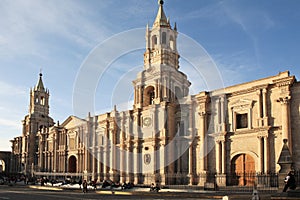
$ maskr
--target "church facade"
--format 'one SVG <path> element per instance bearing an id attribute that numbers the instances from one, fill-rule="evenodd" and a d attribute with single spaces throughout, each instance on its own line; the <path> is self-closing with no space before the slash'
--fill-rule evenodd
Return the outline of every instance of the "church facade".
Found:
<path id="1" fill-rule="evenodd" d="M 77 173 L 91 179 L 100 181 L 110 179 L 116 182 L 132 182 L 136 184 L 149 184 L 153 182 L 158 182 L 163 185 L 186 184 L 203 186 L 208 182 L 216 182 L 219 186 L 234 185 L 253 185 L 255 180 L 245 178 L 248 173 L 263 174 L 277 173 L 280 169 L 277 163 L 285 139 L 293 159 L 293 167 L 298 170 L 300 166 L 300 102 L 300 83 L 288 72 L 282 72 L 274 76 L 213 91 L 204 91 L 194 95 L 189 95 L 189 88 L 191 84 L 185 74 L 179 70 L 179 60 L 180 56 L 177 49 L 177 30 L 176 23 L 173 29 L 163 10 L 163 1 L 160 1 L 158 12 L 152 28 L 146 27 L 146 50 L 144 54 L 144 68 L 133 82 L 134 96 L 133 110 L 119 112 L 116 107 L 109 113 L 93 116 L 89 115 L 84 119 L 73 116 L 68 117 L 62 124 L 55 123 L 49 115 L 49 91 L 44 86 L 41 73 L 37 84 L 30 92 L 29 114 L 24 117 L 22 135 L 11 140 L 13 159 L 12 168 L 17 172 Z"/>

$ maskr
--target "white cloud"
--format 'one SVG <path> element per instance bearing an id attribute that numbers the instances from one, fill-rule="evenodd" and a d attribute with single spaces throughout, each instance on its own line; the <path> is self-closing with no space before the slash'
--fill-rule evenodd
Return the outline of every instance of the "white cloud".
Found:
<path id="1" fill-rule="evenodd" d="M 276 25 L 274 21 L 267 12 L 262 10 L 255 7 L 255 9 L 249 7 L 248 6 L 246 10 L 243 6 L 238 6 L 234 4 L 228 3 L 224 1 L 219 5 L 221 5 L 225 14 L 234 22 L 241 26 L 244 31 L 250 35 L 255 34 L 252 32 L 257 31 L 259 31 L 268 29 L 273 27 Z"/>
<path id="2" fill-rule="evenodd" d="M 0 97 L 1 95 L 6 96 L 14 96 L 18 95 L 25 96 L 27 94 L 28 88 L 12 85 L 8 83 L 1 81 L 0 82 Z"/>
<path id="3" fill-rule="evenodd" d="M 20 130 L 22 126 L 20 121 L 10 120 L 2 118 L 0 118 L 0 125 L 3 126 L 9 127 L 15 129 L 19 130 L 19 128 Z"/>
<path id="4" fill-rule="evenodd" d="M 78 45 L 85 48 L 89 48 L 94 45 L 95 40 L 98 41 L 104 39 L 109 32 L 106 28 L 95 26 L 95 20 L 89 18 L 90 16 L 84 12 L 86 12 L 84 4 L 77 3 L 74 1 L 37 1 L 33 0 L 21 1 L 15 0 L 17 1 L 6 1 L 1 3 L 0 12 L 2 16 L 0 19 L 1 32 L 0 43 L 0 55 L 13 57 L 15 55 L 35 55 L 39 56 L 49 48 L 49 44 L 46 49 L 43 44 L 50 43 L 49 39 L 53 40 L 55 38 L 73 42 Z"/>

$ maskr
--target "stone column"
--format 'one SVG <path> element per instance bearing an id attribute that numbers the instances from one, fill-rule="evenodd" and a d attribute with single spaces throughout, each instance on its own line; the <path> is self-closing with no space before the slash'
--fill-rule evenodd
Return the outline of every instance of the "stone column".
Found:
<path id="1" fill-rule="evenodd" d="M 282 138 L 283 140 L 287 139 L 287 144 L 290 150 L 292 150 L 291 145 L 291 140 L 289 130 L 290 132 L 290 127 L 289 120 L 290 122 L 289 103 L 290 97 L 286 97 L 284 98 L 280 98 L 279 100 L 281 104 L 282 112 L 281 111 L 282 117 Z"/>
<path id="2" fill-rule="evenodd" d="M 197 153 L 196 154 L 198 159 L 197 160 L 197 173 L 201 173 L 205 172 L 207 164 L 206 147 L 205 137 L 206 125 L 206 113 L 204 112 L 199 112 L 200 119 L 199 122 L 199 135 L 197 149 L 196 148 Z"/>
<path id="3" fill-rule="evenodd" d="M 232 119 L 233 117 L 232 126 L 232 131 L 236 131 L 236 113 L 232 108 Z"/>
<path id="4" fill-rule="evenodd" d="M 223 140 L 221 141 L 222 147 L 222 151 L 221 149 L 222 155 L 222 160 L 221 158 L 222 162 L 222 171 L 221 169 L 222 174 L 225 174 L 226 170 L 226 151 L 225 140 Z"/>
<path id="5" fill-rule="evenodd" d="M 249 108 L 248 115 L 248 129 L 252 129 L 252 108 Z"/>
<path id="6" fill-rule="evenodd" d="M 42 171 L 43 169 L 44 171 L 45 166 L 44 165 L 44 157 L 43 159 L 44 155 L 43 157 L 44 145 L 44 141 L 43 137 L 39 140 L 41 140 L 39 154 L 40 154 L 39 157 L 39 163 Z"/>
<path id="7" fill-rule="evenodd" d="M 155 82 L 155 99 L 159 98 L 158 97 L 158 79 L 156 79 Z"/>
<path id="8" fill-rule="evenodd" d="M 221 110 L 220 99 L 218 99 L 220 98 L 216 99 L 215 106 L 216 104 L 217 117 L 217 121 L 218 125 L 221 124 Z M 218 130 L 217 130 L 218 132 L 220 131 Z"/>
<path id="9" fill-rule="evenodd" d="M 257 92 L 258 101 L 257 104 L 258 102 L 258 107 L 256 108 L 258 108 L 257 112 L 258 122 L 257 126 L 258 124 L 258 127 L 261 127 L 262 125 L 262 121 L 261 119 L 262 115 L 261 110 L 262 112 L 261 97 L 261 92 L 260 88 Z"/>
<path id="10" fill-rule="evenodd" d="M 176 141 L 176 143 L 175 143 L 177 147 L 177 159 L 178 157 L 177 162 L 177 173 L 181 173 L 181 154 L 182 156 L 181 151 L 181 146 L 180 141 Z"/>
<path id="11" fill-rule="evenodd" d="M 226 162 L 225 157 L 225 140 L 223 139 L 218 139 L 216 143 L 216 169 L 217 173 L 216 178 L 216 182 L 218 186 L 226 186 L 226 182 L 225 165 Z"/>
<path id="12" fill-rule="evenodd" d="M 263 126 L 268 126 L 268 121 L 267 106 L 267 89 L 263 89 L 262 91 L 263 97 L 263 116 L 264 122 Z"/>
<path id="13" fill-rule="evenodd" d="M 167 174 L 166 170 L 167 154 L 166 144 L 163 142 L 160 143 L 159 156 L 159 160 L 160 172 L 161 180 L 161 184 L 166 184 L 166 174 Z"/>
<path id="14" fill-rule="evenodd" d="M 194 162 L 193 164 L 193 142 L 189 142 L 189 174 L 190 178 L 189 185 L 193 185 L 193 184 L 194 180 L 193 182 L 194 177 L 193 166 Z"/>
<path id="15" fill-rule="evenodd" d="M 225 100 L 223 96 L 222 96 L 220 101 L 221 105 L 221 125 L 222 123 L 221 127 L 221 131 L 224 132 L 226 131 L 225 115 Z"/>
<path id="16" fill-rule="evenodd" d="M 267 174 L 268 174 L 269 170 L 269 144 L 268 137 L 266 136 L 263 138 L 264 142 L 264 173 Z"/>
<path id="17" fill-rule="evenodd" d="M 120 149 L 120 171 L 121 179 L 121 183 L 124 183 L 126 180 L 125 174 L 126 172 L 126 159 L 127 159 L 126 155 L 125 144 L 123 143 Z"/>
<path id="18" fill-rule="evenodd" d="M 166 81 L 168 81 L 166 76 L 165 78 L 164 76 L 164 97 L 166 101 L 168 97 L 168 82 Z"/>
<path id="19" fill-rule="evenodd" d="M 142 95 L 143 97 L 142 91 L 142 87 L 140 86 L 138 86 L 138 95 L 139 93 L 138 99 L 139 97 L 138 102 L 140 104 L 142 104 Z"/>
<path id="20" fill-rule="evenodd" d="M 161 100 L 161 84 L 162 83 L 158 82 L 158 98 L 160 102 Z"/>
<path id="21" fill-rule="evenodd" d="M 109 134 L 107 129 L 106 132 L 104 139 L 105 141 L 104 145 L 105 143 L 103 155 L 104 175 L 105 179 L 107 179 L 109 174 L 108 175 L 109 171 L 108 169 L 109 167 L 109 145 L 110 147 L 109 140 Z"/>
<path id="22" fill-rule="evenodd" d="M 138 184 L 139 182 L 140 164 L 140 157 L 138 149 L 138 147 L 139 149 L 138 144 L 135 144 L 133 148 L 134 162 L 134 184 Z"/>
<path id="23" fill-rule="evenodd" d="M 92 174 L 92 179 L 93 181 L 96 177 L 95 175 L 96 169 L 95 170 L 96 161 L 95 154 L 96 156 L 95 152 L 96 154 L 95 150 L 95 146 L 93 145 L 92 153 L 91 157 L 92 155 L 92 163 L 90 164 L 92 164 L 91 168 L 92 172 L 91 170 Z M 78 170 L 78 167 L 77 168 Z"/>
<path id="24" fill-rule="evenodd" d="M 98 160 L 97 159 L 98 165 L 97 169 L 98 177 L 98 181 L 101 181 L 101 173 L 103 173 L 103 171 L 101 171 L 101 165 L 103 165 L 103 158 L 101 157 L 103 154 L 102 146 L 101 148 L 100 145 L 102 144 L 100 144 L 97 152 L 97 156 Z"/>
<path id="25" fill-rule="evenodd" d="M 191 102 L 189 106 L 189 136 L 193 138 L 194 137 L 194 133 L 193 118 L 193 113 L 194 115 L 193 108 L 193 102 Z"/>
<path id="26" fill-rule="evenodd" d="M 53 159 L 54 164 L 53 162 L 54 166 L 53 171 L 56 172 L 57 172 L 57 162 L 58 158 L 56 157 L 58 157 L 57 152 L 58 148 L 56 147 L 58 146 L 57 143 L 57 134 L 55 134 L 54 137 L 54 142 L 53 140 L 54 148 L 53 146 L 54 150 L 53 152 L 54 154 L 54 161 Z"/>
<path id="27" fill-rule="evenodd" d="M 109 154 L 110 152 L 109 159 L 110 157 L 109 162 L 109 173 L 112 180 L 115 181 L 114 179 L 115 165 L 115 146 L 113 142 L 114 140 L 114 135 L 113 130 L 109 130 L 110 137 L 109 135 L 110 141 L 109 140 L 110 146 L 110 150 Z"/>
<path id="28" fill-rule="evenodd" d="M 137 104 L 137 90 L 135 85 L 134 90 L 134 104 Z"/>
<path id="29" fill-rule="evenodd" d="M 217 174 L 220 174 L 222 170 L 221 169 L 221 162 L 220 147 L 220 141 L 216 141 L 215 143 L 216 155 L 216 170 Z"/>
<path id="30" fill-rule="evenodd" d="M 263 144 L 262 137 L 260 136 L 258 136 L 258 153 L 259 157 L 258 168 L 262 174 L 264 171 L 264 161 L 263 157 L 264 159 Z"/>

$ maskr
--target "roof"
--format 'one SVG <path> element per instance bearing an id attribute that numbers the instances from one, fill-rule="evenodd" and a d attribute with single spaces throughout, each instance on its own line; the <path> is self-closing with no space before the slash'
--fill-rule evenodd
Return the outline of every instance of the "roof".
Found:
<path id="1" fill-rule="evenodd" d="M 36 86 L 36 90 L 40 91 L 44 91 L 45 90 L 42 79 L 42 73 L 40 73 L 39 76 L 40 76 L 38 82 Z"/>
<path id="2" fill-rule="evenodd" d="M 170 25 L 169 21 L 166 16 L 164 12 L 163 6 L 164 2 L 165 1 L 161 0 L 159 2 L 159 9 L 157 15 L 157 16 L 154 22 L 153 27 L 170 27 Z"/>

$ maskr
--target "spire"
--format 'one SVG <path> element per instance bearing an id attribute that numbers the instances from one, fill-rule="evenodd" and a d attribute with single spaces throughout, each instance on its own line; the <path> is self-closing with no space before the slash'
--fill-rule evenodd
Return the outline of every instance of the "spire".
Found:
<path id="1" fill-rule="evenodd" d="M 164 1 L 162 0 L 160 0 L 158 1 L 159 5 L 159 9 L 157 15 L 157 16 L 154 22 L 153 27 L 170 27 L 169 21 L 166 16 L 164 12 L 163 7 Z"/>
<path id="2" fill-rule="evenodd" d="M 293 163 L 292 157 L 288 147 L 287 142 L 289 140 L 285 139 L 282 141 L 284 142 L 279 158 L 277 163 L 279 164 L 281 168 L 279 172 L 282 173 L 286 173 L 290 171 Z"/>
<path id="3" fill-rule="evenodd" d="M 39 76 L 40 76 L 38 82 L 36 86 L 36 90 L 40 91 L 44 91 L 45 90 L 42 79 L 42 73 L 40 73 Z"/>

